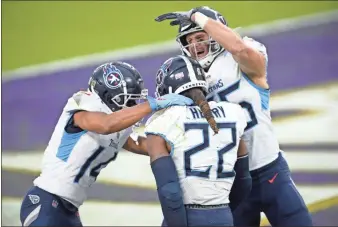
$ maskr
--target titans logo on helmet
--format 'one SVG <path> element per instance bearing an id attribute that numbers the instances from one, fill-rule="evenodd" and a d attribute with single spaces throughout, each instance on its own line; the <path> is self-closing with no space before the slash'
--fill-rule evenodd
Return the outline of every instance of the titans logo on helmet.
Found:
<path id="1" fill-rule="evenodd" d="M 120 86 L 121 86 L 123 79 L 122 73 L 114 66 L 110 64 L 103 66 L 103 76 L 105 84 L 108 88 L 114 89 Z"/>
<path id="2" fill-rule="evenodd" d="M 162 84 L 164 80 L 164 78 L 167 74 L 167 72 L 172 63 L 172 58 L 169 59 L 162 64 L 164 65 L 162 65 L 157 73 L 156 78 L 156 83 L 158 86 L 162 85 Z"/>

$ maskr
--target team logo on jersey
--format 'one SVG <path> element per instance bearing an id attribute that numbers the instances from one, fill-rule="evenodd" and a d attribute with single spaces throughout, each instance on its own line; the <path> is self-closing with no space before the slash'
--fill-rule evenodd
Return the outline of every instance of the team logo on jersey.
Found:
<path id="1" fill-rule="evenodd" d="M 121 86 L 123 80 L 123 76 L 120 70 L 118 70 L 115 66 L 111 64 L 108 64 L 103 67 L 103 78 L 106 86 L 111 89 L 114 89 Z"/>
<path id="2" fill-rule="evenodd" d="M 33 195 L 29 194 L 28 196 L 30 200 L 32 203 L 32 204 L 36 204 L 39 203 L 40 199 L 40 197 L 36 195 Z"/>

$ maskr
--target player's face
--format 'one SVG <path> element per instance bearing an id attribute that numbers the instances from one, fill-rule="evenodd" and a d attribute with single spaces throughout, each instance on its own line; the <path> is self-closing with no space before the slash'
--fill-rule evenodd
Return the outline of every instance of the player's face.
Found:
<path id="1" fill-rule="evenodd" d="M 192 57 L 196 59 L 200 59 L 204 57 L 208 54 L 209 50 L 209 37 L 206 32 L 202 31 L 201 31 L 190 34 L 189 33 L 186 37 L 186 40 L 188 44 L 188 46 L 187 47 Z"/>

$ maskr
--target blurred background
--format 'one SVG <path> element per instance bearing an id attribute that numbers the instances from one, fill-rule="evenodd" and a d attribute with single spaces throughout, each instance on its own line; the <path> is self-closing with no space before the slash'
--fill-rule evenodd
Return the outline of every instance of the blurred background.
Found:
<path id="1" fill-rule="evenodd" d="M 41 157 L 68 96 L 86 87 L 93 68 L 107 61 L 124 60 L 138 68 L 145 79 L 146 85 L 153 95 L 155 73 L 163 61 L 169 57 L 180 52 L 174 40 L 178 28 L 169 26 L 168 22 L 156 23 L 153 18 L 165 12 L 188 10 L 196 6 L 207 5 L 221 12 L 233 28 L 240 27 L 241 34 L 250 36 L 265 44 L 269 54 L 268 77 L 272 92 L 271 107 L 274 125 L 282 148 L 286 153 L 294 180 L 313 215 L 314 225 L 333 226 L 338 224 L 338 77 L 337 73 L 338 57 L 338 2 L 318 1 L 280 1 L 196 2 L 162 1 L 158 2 L 78 1 L 2 1 L 2 180 L 2 225 L 19 225 L 19 211 L 21 199 L 32 184 L 32 180 L 39 174 Z M 79 211 L 84 225 L 160 225 L 162 217 L 148 158 L 122 152 L 118 159 L 101 172 L 95 185 L 90 189 L 89 199 Z M 262 225 L 269 225 L 263 214 Z"/>

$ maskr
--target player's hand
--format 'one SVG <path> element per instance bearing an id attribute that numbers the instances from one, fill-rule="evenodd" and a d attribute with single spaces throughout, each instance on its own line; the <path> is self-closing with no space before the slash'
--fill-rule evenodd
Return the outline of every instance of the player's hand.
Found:
<path id="1" fill-rule="evenodd" d="M 182 106 L 186 106 L 191 105 L 194 103 L 193 100 L 182 95 L 171 93 L 173 94 L 168 94 L 160 97 L 156 99 L 152 97 L 148 96 L 148 98 L 147 98 L 152 111 L 155 111 L 172 106 L 177 106 L 175 105 Z"/>
<path id="2" fill-rule="evenodd" d="M 170 25 L 173 26 L 177 25 L 182 24 L 192 23 L 191 18 L 192 15 L 196 12 L 197 12 L 199 7 L 198 8 L 194 8 L 189 11 L 185 12 L 176 12 L 166 13 L 161 15 L 154 19 L 156 20 L 154 21 L 161 22 L 165 20 L 174 20 L 170 22 Z"/>

